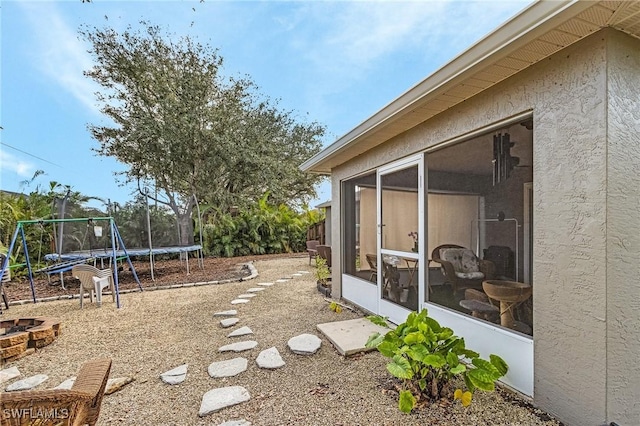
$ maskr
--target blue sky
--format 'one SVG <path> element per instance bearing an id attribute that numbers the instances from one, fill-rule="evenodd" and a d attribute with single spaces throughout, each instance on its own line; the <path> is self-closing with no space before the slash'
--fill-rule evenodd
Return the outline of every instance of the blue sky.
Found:
<path id="1" fill-rule="evenodd" d="M 78 39 L 78 28 L 83 24 L 121 29 L 144 20 L 162 26 L 178 36 L 187 35 L 218 48 L 224 62 L 223 74 L 230 76 L 251 76 L 265 96 L 280 100 L 281 108 L 293 111 L 302 120 L 317 121 L 327 126 L 326 146 L 343 135 L 528 5 L 530 0 L 476 1 L 219 1 L 123 1 L 101 0 L 83 4 L 80 0 L 56 1 L 19 1 L 3 0 L 0 6 L 1 24 L 0 139 L 0 189 L 19 192 L 33 190 L 36 183 L 47 187 L 49 181 L 59 182 L 85 194 L 123 203 L 130 199 L 133 188 L 120 185 L 113 173 L 126 168 L 110 158 L 96 156 L 92 149 L 98 146 L 86 129 L 87 124 L 105 123 L 94 96 L 97 86 L 81 73 L 93 64 L 86 44 Z M 313 205 L 329 199 L 329 185 L 324 183 Z M 46 173 L 28 187 L 20 184 L 40 169 Z"/>

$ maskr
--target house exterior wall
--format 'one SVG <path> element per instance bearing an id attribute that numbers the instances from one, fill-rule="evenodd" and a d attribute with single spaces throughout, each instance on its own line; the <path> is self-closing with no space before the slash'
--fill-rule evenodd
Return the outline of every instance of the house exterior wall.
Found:
<path id="1" fill-rule="evenodd" d="M 639 122 L 639 98 L 640 42 L 614 30 L 600 31 L 484 92 L 332 170 L 333 225 L 341 224 L 340 181 L 420 151 L 450 139 L 527 111 L 532 111 L 534 120 L 534 232 L 533 255 L 534 351 L 534 403 L 570 425 L 599 425 L 611 420 L 637 425 L 640 384 L 640 365 L 634 358 L 640 351 L 640 286 L 638 282 L 640 239 L 640 178 L 637 173 L 640 162 L 639 128 L 629 128 L 629 121 Z M 341 225 L 332 228 L 334 264 L 340 264 Z M 333 297 L 341 297 L 340 268 L 333 268 Z"/>
<path id="2" fill-rule="evenodd" d="M 607 129 L 608 134 L 607 171 L 607 284 L 606 288 L 607 314 L 607 419 L 622 425 L 640 425 L 640 363 L 635 359 L 640 352 L 640 178 L 638 171 L 640 163 L 640 50 L 640 42 L 618 33 L 611 33 L 607 44 L 608 74 L 608 104 Z"/>

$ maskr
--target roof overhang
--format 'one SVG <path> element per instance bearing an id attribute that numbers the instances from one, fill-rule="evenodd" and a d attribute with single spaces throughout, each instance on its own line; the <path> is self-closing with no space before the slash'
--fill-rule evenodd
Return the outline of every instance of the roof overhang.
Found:
<path id="1" fill-rule="evenodd" d="M 331 169 L 377 146 L 446 110 L 468 99 L 593 33 L 605 27 L 613 27 L 640 39 L 640 2 L 630 1 L 596 1 L 574 0 L 544 1 L 538 0 L 428 77 L 414 86 L 353 129 L 301 165 L 301 170 L 321 174 L 331 174 Z"/>

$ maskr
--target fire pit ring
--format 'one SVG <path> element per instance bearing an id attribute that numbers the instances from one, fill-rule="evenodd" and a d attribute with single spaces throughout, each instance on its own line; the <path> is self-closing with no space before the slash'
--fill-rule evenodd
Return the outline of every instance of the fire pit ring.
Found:
<path id="1" fill-rule="evenodd" d="M 19 318 L 0 321 L 0 364 L 18 359 L 32 353 L 37 349 L 41 348 L 50 344 L 60 335 L 60 321 L 54 318 L 46 317 L 36 317 L 34 318 Z"/>

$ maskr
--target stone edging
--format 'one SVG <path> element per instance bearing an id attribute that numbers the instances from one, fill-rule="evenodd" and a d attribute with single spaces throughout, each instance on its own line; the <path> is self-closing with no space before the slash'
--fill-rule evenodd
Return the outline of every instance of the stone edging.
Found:
<path id="1" fill-rule="evenodd" d="M 213 281 L 167 285 L 146 288 L 142 291 L 149 291 L 173 289 L 209 285 L 217 285 L 251 280 L 257 278 L 259 274 L 252 261 L 242 265 L 249 267 L 250 275 L 242 278 Z M 63 300 L 79 299 L 79 294 L 72 295 L 64 295 L 41 298 L 36 298 L 36 303 Z M 8 306 L 14 306 L 30 304 L 34 303 L 32 299 L 25 299 L 27 300 L 10 301 Z M 119 295 L 136 292 L 140 292 L 138 288 L 119 291 Z M 102 295 L 110 295 L 110 292 L 106 292 Z M 89 294 L 84 297 L 89 297 Z"/>

